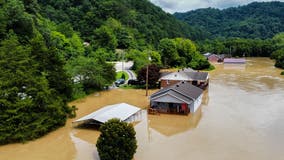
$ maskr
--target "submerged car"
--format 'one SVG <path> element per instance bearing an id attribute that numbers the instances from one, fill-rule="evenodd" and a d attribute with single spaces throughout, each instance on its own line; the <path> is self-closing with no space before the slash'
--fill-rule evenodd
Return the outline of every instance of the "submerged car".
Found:
<path id="1" fill-rule="evenodd" d="M 125 80 L 123 79 L 119 79 L 115 81 L 115 85 L 118 87 L 120 85 L 125 83 Z"/>

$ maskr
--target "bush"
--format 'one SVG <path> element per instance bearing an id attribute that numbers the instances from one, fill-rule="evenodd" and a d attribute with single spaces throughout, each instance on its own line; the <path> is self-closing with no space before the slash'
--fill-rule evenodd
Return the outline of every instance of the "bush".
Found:
<path id="1" fill-rule="evenodd" d="M 281 75 L 284 75 L 284 71 L 283 72 L 282 70 Z"/>
<path id="2" fill-rule="evenodd" d="M 126 77 L 124 73 L 123 74 L 122 72 L 121 79 L 125 79 L 125 77 Z"/>
<path id="3" fill-rule="evenodd" d="M 133 157 L 136 151 L 137 145 L 137 143 L 135 135 L 136 133 L 132 125 L 125 122 L 123 122 L 118 119 L 112 119 L 103 124 L 100 128 L 101 134 L 96 144 L 99 155 L 101 160 L 129 160 L 133 159 Z"/>

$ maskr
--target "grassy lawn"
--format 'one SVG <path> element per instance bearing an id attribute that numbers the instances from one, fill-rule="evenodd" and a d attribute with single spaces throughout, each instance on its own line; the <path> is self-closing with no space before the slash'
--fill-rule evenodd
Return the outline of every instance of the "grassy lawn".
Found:
<path id="1" fill-rule="evenodd" d="M 124 89 L 145 89 L 145 85 L 131 85 L 123 84 L 125 85 L 120 85 L 119 88 Z"/>
<path id="2" fill-rule="evenodd" d="M 116 73 L 116 79 L 120 79 L 122 76 L 123 73 L 125 76 L 125 80 L 128 80 L 129 78 L 128 74 L 124 71 L 120 71 Z"/>

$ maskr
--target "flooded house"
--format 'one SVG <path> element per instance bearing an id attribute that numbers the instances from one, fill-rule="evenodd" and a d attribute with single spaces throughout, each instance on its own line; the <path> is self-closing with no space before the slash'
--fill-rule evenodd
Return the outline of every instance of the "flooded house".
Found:
<path id="1" fill-rule="evenodd" d="M 166 88 L 164 87 L 170 86 L 176 84 L 180 82 L 187 82 L 202 89 L 206 89 L 209 83 L 209 76 L 208 72 L 206 72 L 192 71 L 187 69 L 184 69 L 180 70 L 176 71 L 178 72 L 173 72 L 162 74 L 161 78 L 159 79 L 161 88 Z"/>
<path id="2" fill-rule="evenodd" d="M 225 55 L 223 54 L 219 55 L 210 53 L 207 53 L 203 54 L 206 59 L 210 62 L 214 63 L 223 62 Z"/>
<path id="3" fill-rule="evenodd" d="M 243 58 L 225 58 L 223 62 L 225 63 L 223 64 L 245 64 L 246 62 L 247 61 Z"/>
<path id="4" fill-rule="evenodd" d="M 224 58 L 224 56 L 223 55 L 219 55 L 213 54 L 207 57 L 208 61 L 214 63 L 223 62 Z"/>
<path id="5" fill-rule="evenodd" d="M 161 113 L 166 113 L 185 114 L 194 113 L 199 107 L 201 105 L 203 93 L 203 90 L 187 82 L 183 81 L 170 86 L 164 88 L 158 91 L 150 96 L 150 109 L 155 110 Z"/>

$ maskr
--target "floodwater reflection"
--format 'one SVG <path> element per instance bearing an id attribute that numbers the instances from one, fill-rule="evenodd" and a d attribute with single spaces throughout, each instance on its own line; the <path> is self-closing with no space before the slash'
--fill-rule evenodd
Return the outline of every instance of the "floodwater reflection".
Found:
<path id="1" fill-rule="evenodd" d="M 166 136 L 172 136 L 176 134 L 180 133 L 196 128 L 202 116 L 202 109 L 201 107 L 194 113 L 192 113 L 187 116 L 185 115 L 164 114 L 156 115 L 150 115 L 148 116 L 149 120 L 148 122 L 150 127 L 151 128 L 160 133 Z"/>

